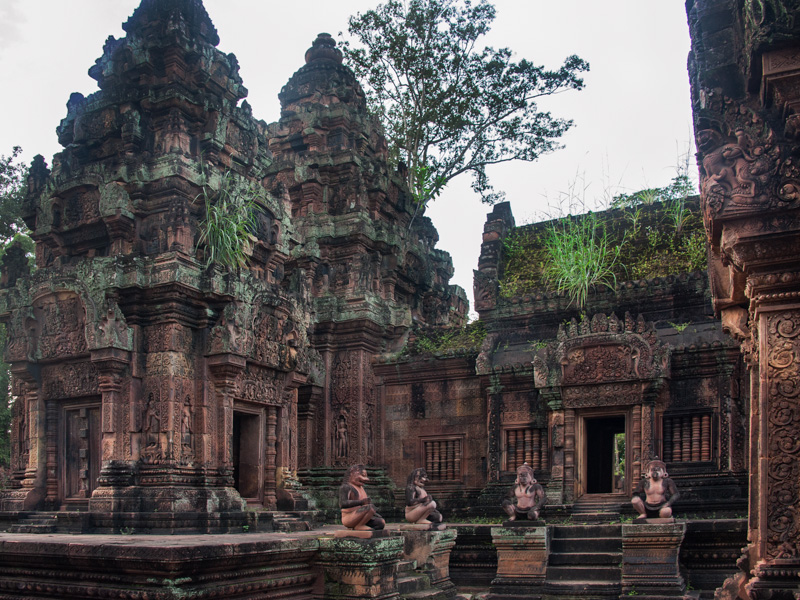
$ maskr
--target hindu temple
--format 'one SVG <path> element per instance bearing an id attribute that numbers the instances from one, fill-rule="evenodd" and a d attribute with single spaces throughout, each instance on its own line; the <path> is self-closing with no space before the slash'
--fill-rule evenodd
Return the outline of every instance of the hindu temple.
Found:
<path id="1" fill-rule="evenodd" d="M 89 73 L 99 89 L 87 97 L 73 93 L 56 134 L 63 149 L 50 160 L 37 156 L 29 171 L 23 214 L 36 245 L 34 270 L 12 251 L 5 254 L 0 281 L 0 320 L 8 330 L 13 402 L 11 487 L 0 494 L 0 562 L 5 573 L 0 598 L 346 598 L 453 597 L 463 589 L 491 591 L 489 597 L 678 598 L 692 585 L 698 597 L 789 600 L 800 594 L 799 426 L 800 304 L 800 85 L 800 7 L 781 1 L 687 0 L 692 46 L 689 64 L 701 194 L 686 201 L 702 243 L 703 268 L 670 269 L 593 288 L 582 310 L 563 292 L 537 288 L 508 292 L 509 239 L 541 237 L 547 224 L 517 226 L 510 204 L 496 204 L 487 215 L 474 282 L 474 334 L 466 344 L 423 348 L 420 341 L 465 328 L 469 304 L 465 291 L 449 283 L 454 269 L 432 222 L 418 211 L 362 89 L 330 34 L 318 34 L 280 94 L 281 115 L 270 124 L 253 114 L 235 56 L 218 51 L 219 36 L 201 0 L 142 0 L 118 39 L 110 37 Z M 325 537 L 318 528 L 337 519 L 342 475 L 353 465 L 364 465 L 370 497 L 391 528 L 402 514 L 407 477 L 416 470 L 417 491 L 435 496 L 441 530 L 392 532 L 368 541 Z M 222 267 L 206 231 L 211 208 L 244 195 L 256 209 L 242 261 Z M 659 460 L 681 494 L 672 508 L 680 524 L 633 525 L 630 499 L 652 460 Z M 504 518 L 501 503 L 522 467 L 541 488 L 535 522 L 495 529 L 469 519 Z M 429 587 L 404 591 L 395 583 L 423 573 Z M 644 226 L 658 227 L 664 209 L 652 205 L 643 213 Z M 626 218 L 618 209 L 603 217 L 623 228 Z"/>

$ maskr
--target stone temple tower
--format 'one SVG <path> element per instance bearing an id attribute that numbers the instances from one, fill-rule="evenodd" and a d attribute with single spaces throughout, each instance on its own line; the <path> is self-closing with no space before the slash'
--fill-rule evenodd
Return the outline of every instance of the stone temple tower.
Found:
<path id="1" fill-rule="evenodd" d="M 329 35 L 321 34 L 281 93 L 282 117 L 272 126 L 253 118 L 234 56 L 217 51 L 218 35 L 200 0 L 144 0 L 124 25 L 125 38 L 109 38 L 90 73 L 100 90 L 87 97 L 73 93 L 57 133 L 64 148 L 48 166 L 37 156 L 30 173 L 23 215 L 36 241 L 36 270 L 31 274 L 8 252 L 0 286 L 0 319 L 10 330 L 6 359 L 12 369 L 14 404 L 12 489 L 0 495 L 0 511 L 61 509 L 87 511 L 96 527 L 224 529 L 253 517 L 244 504 L 267 510 L 307 507 L 308 492 L 339 479 L 343 466 L 357 462 L 378 466 L 382 460 L 381 416 L 371 364 L 376 354 L 402 344 L 412 324 L 462 323 L 467 306 L 463 291 L 448 284 L 453 268 L 448 254 L 434 248 L 438 235 L 428 219 L 417 214 L 396 168 L 390 166 L 380 125 L 367 113 L 365 95 Z M 241 240 L 247 262 L 226 266 L 210 260 L 217 247 L 204 233 L 213 207 L 234 206 L 244 197 L 252 201 L 254 219 Z"/>
<path id="2" fill-rule="evenodd" d="M 427 217 L 415 214 L 415 206 L 402 181 L 400 172 L 389 165 L 386 141 L 377 120 L 368 113 L 364 92 L 351 70 L 342 64 L 342 55 L 330 35 L 320 34 L 304 56 L 306 64 L 293 75 L 279 95 L 282 109 L 280 121 L 268 130 L 274 160 L 269 170 L 270 189 L 289 203 L 298 243 L 287 266 L 301 295 L 309 299 L 315 320 L 309 342 L 322 358 L 326 377 L 300 391 L 298 432 L 299 442 L 298 465 L 302 479 L 310 484 L 337 481 L 342 467 L 353 463 L 378 464 L 384 463 L 380 411 L 371 363 L 378 353 L 400 346 L 412 323 L 435 325 L 462 323 L 467 305 L 463 290 L 447 283 L 453 272 L 449 254 L 435 248 L 438 235 Z"/>

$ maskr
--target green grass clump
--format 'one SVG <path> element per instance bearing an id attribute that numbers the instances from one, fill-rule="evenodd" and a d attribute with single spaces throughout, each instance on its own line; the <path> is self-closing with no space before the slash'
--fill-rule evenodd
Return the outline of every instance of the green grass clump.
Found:
<path id="1" fill-rule="evenodd" d="M 597 213 L 589 213 L 511 229 L 504 241 L 504 253 L 499 283 L 501 296 L 507 298 L 528 294 L 536 290 L 565 292 L 573 303 L 583 310 L 591 290 L 600 287 L 614 288 L 618 282 L 658 277 L 685 272 L 701 271 L 707 269 L 706 238 L 696 199 L 672 198 L 647 205 L 640 204 Z"/>
<path id="2" fill-rule="evenodd" d="M 437 356 L 477 353 L 480 348 L 487 333 L 483 322 L 476 321 L 462 327 L 419 331 L 413 341 L 408 343 L 403 353 L 410 356 L 415 356 L 427 354 Z"/>
<path id="3" fill-rule="evenodd" d="M 197 248 L 203 248 L 207 267 L 215 263 L 228 268 L 244 267 L 252 253 L 253 244 L 257 239 L 254 234 L 257 229 L 257 216 L 260 209 L 258 202 L 263 196 L 264 190 L 254 183 L 240 181 L 231 171 L 226 171 L 222 176 L 219 190 L 212 190 L 208 184 L 204 184 L 198 199 L 202 198 L 205 208 L 205 217 L 199 224 L 200 236 L 197 242 Z"/>

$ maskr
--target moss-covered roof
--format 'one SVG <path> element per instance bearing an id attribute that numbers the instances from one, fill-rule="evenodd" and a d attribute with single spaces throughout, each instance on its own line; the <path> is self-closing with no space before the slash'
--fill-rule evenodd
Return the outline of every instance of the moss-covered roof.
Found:
<path id="1" fill-rule="evenodd" d="M 508 298 L 524 295 L 536 290 L 560 290 L 553 261 L 568 248 L 591 255 L 599 254 L 597 244 L 606 244 L 605 262 L 608 270 L 607 282 L 612 285 L 623 282 L 704 270 L 707 266 L 706 236 L 703 227 L 698 198 L 694 197 L 682 202 L 670 201 L 610 210 L 515 227 L 506 235 L 499 281 L 501 296 Z M 554 232 L 558 235 L 582 239 L 568 239 L 559 251 L 553 243 Z M 586 237 L 595 237 L 591 242 Z"/>

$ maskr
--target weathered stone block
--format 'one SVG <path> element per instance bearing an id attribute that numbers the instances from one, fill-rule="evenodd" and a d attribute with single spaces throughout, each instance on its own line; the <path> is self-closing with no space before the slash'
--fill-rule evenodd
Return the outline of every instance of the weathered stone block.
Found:
<path id="1" fill-rule="evenodd" d="M 369 539 L 347 538 L 323 538 L 319 540 L 320 548 L 314 564 L 323 572 L 315 587 L 315 597 L 330 599 L 355 599 L 372 598 L 384 600 L 398 598 L 396 578 L 399 562 L 403 554 L 403 539 L 397 536 L 388 536 Z"/>
<path id="2" fill-rule="evenodd" d="M 404 541 L 404 559 L 416 561 L 419 569 L 429 576 L 431 585 L 438 589 L 455 595 L 455 586 L 450 579 L 449 570 L 450 556 L 456 542 L 457 532 L 453 529 L 446 529 L 439 531 L 430 530 L 426 531 L 401 529 Z"/>
<path id="3" fill-rule="evenodd" d="M 545 581 L 550 546 L 551 532 L 546 526 L 525 527 L 516 526 L 512 528 L 502 527 L 491 528 L 492 540 L 497 549 L 498 564 L 497 575 L 491 584 L 489 599 L 494 600 L 501 600 L 517 598 L 540 598 L 542 587 Z"/>
<path id="4" fill-rule="evenodd" d="M 658 598 L 682 596 L 685 591 L 685 583 L 679 571 L 678 559 L 680 548 L 686 529 L 686 524 L 681 522 L 669 524 L 631 524 L 622 526 L 622 546 L 623 552 L 622 575 L 622 591 L 621 598 L 632 595 L 649 600 Z"/>

